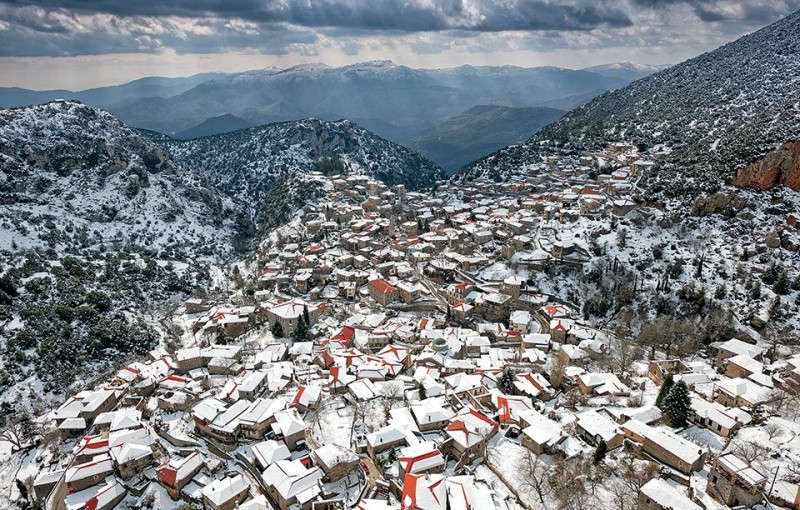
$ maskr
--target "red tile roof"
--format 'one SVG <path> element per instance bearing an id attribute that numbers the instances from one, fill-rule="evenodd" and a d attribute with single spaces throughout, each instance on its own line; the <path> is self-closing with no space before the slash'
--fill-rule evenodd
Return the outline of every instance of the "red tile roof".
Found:
<path id="1" fill-rule="evenodd" d="M 378 280 L 373 280 L 369 282 L 370 286 L 374 288 L 379 292 L 383 294 L 387 294 L 389 293 L 396 292 L 397 288 L 392 285 L 387 281 L 382 279 L 376 279 Z"/>

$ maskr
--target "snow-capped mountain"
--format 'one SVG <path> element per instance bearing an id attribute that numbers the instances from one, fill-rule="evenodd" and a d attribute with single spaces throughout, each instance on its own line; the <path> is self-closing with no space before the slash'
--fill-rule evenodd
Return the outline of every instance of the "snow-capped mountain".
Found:
<path id="1" fill-rule="evenodd" d="M 600 74 L 606 76 L 621 78 L 632 81 L 640 79 L 670 67 L 669 65 L 653 65 L 636 63 L 627 61 L 604 64 L 584 68 L 581 70 Z"/>
<path id="2" fill-rule="evenodd" d="M 499 177 L 507 171 L 536 158 L 543 149 L 554 146 L 570 149 L 592 149 L 614 141 L 629 141 L 648 148 L 663 143 L 674 149 L 641 183 L 651 198 L 693 196 L 702 191 L 713 192 L 732 180 L 738 171 L 788 142 L 800 139 L 800 104 L 796 95 L 800 85 L 800 11 L 765 28 L 731 43 L 635 82 L 624 88 L 604 94 L 589 103 L 572 110 L 559 121 L 541 130 L 525 144 L 504 149 L 477 162 L 468 174 L 475 175 L 492 172 Z"/>
<path id="3" fill-rule="evenodd" d="M 217 189 L 250 205 L 254 216 L 258 217 L 270 188 L 279 177 L 290 172 L 317 170 L 320 161 L 333 157 L 342 161 L 345 171 L 366 173 L 388 184 L 405 184 L 410 190 L 430 186 L 438 179 L 444 178 L 444 170 L 414 151 L 385 140 L 349 121 L 328 122 L 316 119 L 272 124 L 193 140 L 162 142 L 180 163 L 199 170 Z"/>
<path id="4" fill-rule="evenodd" d="M 330 120 L 345 118 L 352 120 L 384 137 L 390 137 L 400 128 L 416 133 L 433 126 L 436 122 L 480 104 L 494 104 L 517 107 L 546 106 L 561 108 L 579 96 L 587 100 L 603 92 L 624 86 L 632 80 L 587 71 L 548 67 L 526 68 L 510 66 L 463 66 L 452 69 L 417 69 L 383 60 L 336 67 L 321 65 L 301 65 L 282 70 L 258 70 L 217 77 L 172 97 L 162 97 L 122 99 L 109 110 L 130 125 L 170 133 L 186 129 L 210 117 L 231 114 L 257 124 L 315 117 Z"/>

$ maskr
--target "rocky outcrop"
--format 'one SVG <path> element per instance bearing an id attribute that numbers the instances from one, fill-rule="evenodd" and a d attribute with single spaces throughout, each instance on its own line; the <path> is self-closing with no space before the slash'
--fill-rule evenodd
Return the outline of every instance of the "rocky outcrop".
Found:
<path id="1" fill-rule="evenodd" d="M 734 180 L 735 186 L 764 190 L 768 190 L 780 185 L 784 185 L 795 191 L 800 192 L 800 141 L 794 141 L 785 144 L 777 150 L 769 153 L 763 158 L 738 171 Z"/>
<path id="2" fill-rule="evenodd" d="M 694 216 L 706 216 L 712 214 L 722 214 L 731 218 L 748 206 L 748 200 L 735 191 L 724 191 L 708 195 L 700 195 L 694 201 L 691 213 Z"/>

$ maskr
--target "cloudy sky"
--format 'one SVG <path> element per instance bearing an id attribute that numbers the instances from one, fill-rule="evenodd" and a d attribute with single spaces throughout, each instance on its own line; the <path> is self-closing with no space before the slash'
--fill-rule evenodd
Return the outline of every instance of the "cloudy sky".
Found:
<path id="1" fill-rule="evenodd" d="M 379 59 L 417 67 L 449 67 L 464 64 L 510 64 L 524 66 L 554 65 L 575 68 L 623 60 L 653 64 L 676 63 L 739 37 L 800 9 L 799 0 L 235 0 L 0 0 L 0 86 L 77 89 L 124 82 L 143 76 L 184 76 L 207 71 L 232 71 L 315 62 L 337 65 Z"/>

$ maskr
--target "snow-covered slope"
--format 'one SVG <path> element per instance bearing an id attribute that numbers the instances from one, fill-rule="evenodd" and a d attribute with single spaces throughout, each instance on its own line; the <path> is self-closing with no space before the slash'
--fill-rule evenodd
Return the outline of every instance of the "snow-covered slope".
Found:
<path id="1" fill-rule="evenodd" d="M 242 207 L 211 189 L 202 177 L 177 165 L 160 147 L 105 112 L 69 101 L 0 111 L 0 283 L 0 400 L 14 397 L 9 393 L 20 380 L 37 389 L 42 382 L 45 392 L 65 392 L 74 380 L 94 377 L 127 355 L 150 349 L 161 335 L 149 319 L 154 311 L 200 286 L 209 286 L 211 267 L 230 258 L 248 241 L 253 229 Z"/>
<path id="2" fill-rule="evenodd" d="M 612 141 L 628 141 L 651 147 L 664 142 L 675 150 L 641 182 L 650 199 L 691 196 L 703 191 L 715 191 L 723 184 L 731 182 L 736 170 L 758 159 L 788 141 L 800 139 L 800 104 L 797 93 L 800 86 L 800 12 L 796 12 L 772 25 L 715 50 L 635 82 L 624 88 L 604 94 L 587 104 L 574 109 L 557 122 L 541 130 L 526 144 L 502 150 L 476 163 L 469 174 L 474 176 L 493 171 L 499 175 L 530 160 L 547 147 L 556 146 L 572 149 L 593 149 Z"/>
<path id="3" fill-rule="evenodd" d="M 314 119 L 272 124 L 193 140 L 162 142 L 178 161 L 201 172 L 218 190 L 252 205 L 254 216 L 258 216 L 269 191 L 276 179 L 290 172 L 315 170 L 320 160 L 337 156 L 345 163 L 348 172 L 364 172 L 388 184 L 404 184 L 411 189 L 430 186 L 438 179 L 444 178 L 443 170 L 416 152 L 381 138 L 349 121 L 330 122 Z"/>
<path id="4" fill-rule="evenodd" d="M 49 247 L 61 250 L 91 246 L 123 247 L 155 256 L 168 256 L 176 253 L 207 258 L 225 257 L 231 253 L 239 207 L 231 200 L 215 193 L 198 174 L 183 169 L 168 157 L 160 147 L 129 128 L 106 112 L 68 101 L 0 111 L 0 192 L 4 204 L 0 229 L 0 249 Z"/>

